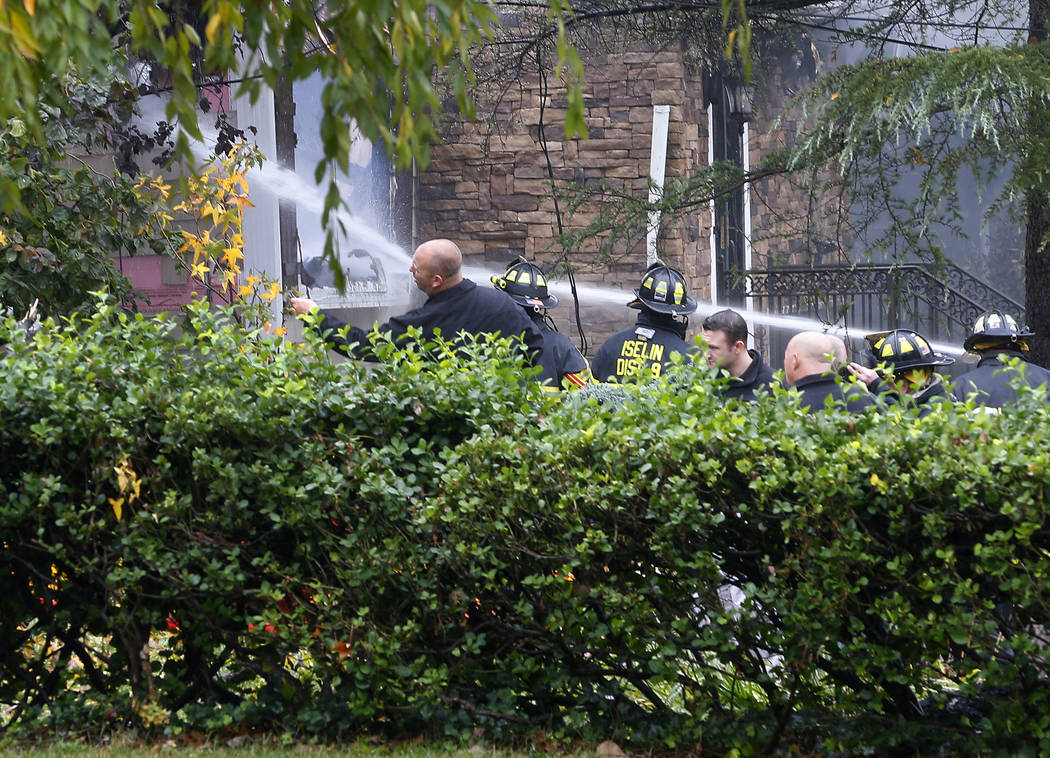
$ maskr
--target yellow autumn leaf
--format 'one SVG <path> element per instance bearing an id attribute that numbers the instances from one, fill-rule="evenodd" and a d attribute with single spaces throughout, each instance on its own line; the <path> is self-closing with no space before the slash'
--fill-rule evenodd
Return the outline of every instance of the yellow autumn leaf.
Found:
<path id="1" fill-rule="evenodd" d="M 228 290 L 228 289 L 236 285 L 238 271 L 235 270 L 225 270 L 223 274 L 223 288 Z"/>
<path id="2" fill-rule="evenodd" d="M 240 248 L 231 246 L 225 249 L 222 259 L 229 266 L 235 269 L 239 270 L 239 261 L 244 258 L 244 254 Z"/>
<path id="3" fill-rule="evenodd" d="M 268 302 L 272 301 L 281 294 L 280 284 L 274 280 L 266 291 L 260 294 L 260 297 Z"/>
<path id="4" fill-rule="evenodd" d="M 232 195 L 228 198 L 228 202 L 237 206 L 243 210 L 244 207 L 256 207 L 250 201 L 246 195 Z"/>
<path id="5" fill-rule="evenodd" d="M 215 13 L 211 17 L 208 22 L 205 32 L 207 41 L 212 43 L 220 26 L 224 21 L 222 10 L 225 6 L 221 4 Z"/>
<path id="6" fill-rule="evenodd" d="M 122 507 L 124 502 L 124 498 L 109 498 L 109 503 L 112 507 L 116 518 L 118 521 L 122 521 Z"/>
<path id="7" fill-rule="evenodd" d="M 831 94 L 830 99 L 831 101 L 836 100 L 839 96 L 839 94 L 840 93 L 836 92 Z"/>
<path id="8" fill-rule="evenodd" d="M 153 188 L 157 191 L 163 200 L 167 200 L 170 196 L 171 186 L 163 183 L 159 179 L 152 184 Z"/>
<path id="9" fill-rule="evenodd" d="M 36 60 L 42 49 L 32 30 L 21 13 L 8 13 L 12 35 L 21 55 L 26 58 Z"/>
<path id="10" fill-rule="evenodd" d="M 201 262 L 192 266 L 190 273 L 191 277 L 200 278 L 203 282 L 209 269 L 206 263 Z"/>
<path id="11" fill-rule="evenodd" d="M 214 225 L 219 224 L 224 213 L 224 209 L 219 205 L 212 204 L 211 202 L 207 202 L 201 210 L 201 214 L 202 218 L 211 217 Z"/>
<path id="12" fill-rule="evenodd" d="M 23 0 L 23 4 L 25 9 L 27 13 L 31 16 L 35 15 L 36 0 Z"/>
<path id="13" fill-rule="evenodd" d="M 202 243 L 200 238 L 193 234 L 185 231 L 183 231 L 185 242 L 175 252 L 179 254 L 192 251 L 195 255 L 195 258 L 199 256 L 200 251 L 202 251 Z"/>
<path id="14" fill-rule="evenodd" d="M 114 469 L 114 471 L 117 475 L 119 488 L 122 493 L 126 492 L 129 487 L 133 472 L 130 471 L 130 461 L 126 454 Z"/>

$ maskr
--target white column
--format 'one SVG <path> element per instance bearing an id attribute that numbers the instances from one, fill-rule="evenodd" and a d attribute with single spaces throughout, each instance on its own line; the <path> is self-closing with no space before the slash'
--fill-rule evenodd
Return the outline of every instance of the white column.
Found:
<path id="1" fill-rule="evenodd" d="M 651 185 L 649 195 L 649 204 L 655 203 L 661 198 L 665 175 L 667 140 L 669 116 L 669 105 L 653 105 L 653 122 L 651 142 L 650 177 Z M 657 258 L 657 244 L 660 220 L 660 211 L 650 210 L 648 216 L 646 242 L 646 264 L 650 266 Z"/>
<path id="2" fill-rule="evenodd" d="M 253 206 L 245 209 L 243 230 L 244 246 L 244 261 L 242 278 L 253 273 L 257 276 L 281 281 L 280 225 L 277 195 L 261 182 L 251 182 L 253 172 L 249 172 L 249 197 Z M 231 103 L 236 112 L 238 128 L 256 127 L 255 141 L 268 162 L 276 162 L 275 109 L 273 91 L 262 83 L 259 96 L 254 105 L 246 95 L 236 95 Z M 277 298 L 269 305 L 276 324 L 282 322 L 283 303 L 281 298 Z"/>

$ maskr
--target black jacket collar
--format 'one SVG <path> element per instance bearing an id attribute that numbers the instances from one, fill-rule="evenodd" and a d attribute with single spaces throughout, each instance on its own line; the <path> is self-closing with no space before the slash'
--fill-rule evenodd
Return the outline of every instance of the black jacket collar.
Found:
<path id="1" fill-rule="evenodd" d="M 447 289 L 433 295 L 428 298 L 428 302 L 441 302 L 447 300 L 454 299 L 478 286 L 471 280 L 465 278 L 457 284 Z"/>
<path id="2" fill-rule="evenodd" d="M 660 329 L 674 333 L 681 339 L 685 339 L 688 322 L 683 322 L 678 320 L 673 316 L 669 314 L 661 314 L 643 307 L 635 324 L 646 327 Z"/>

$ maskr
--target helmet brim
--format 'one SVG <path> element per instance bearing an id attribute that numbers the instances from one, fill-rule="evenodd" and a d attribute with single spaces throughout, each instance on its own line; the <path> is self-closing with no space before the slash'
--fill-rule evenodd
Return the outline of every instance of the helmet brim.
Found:
<path id="1" fill-rule="evenodd" d="M 955 358 L 944 354 L 934 352 L 920 365 L 933 367 L 946 366 L 951 365 L 955 363 Z"/>
<path id="2" fill-rule="evenodd" d="M 516 303 L 524 307 L 540 308 L 549 309 L 557 306 L 559 302 L 558 298 L 553 295 L 549 295 L 545 298 L 541 297 L 527 296 L 511 293 L 507 293 Z"/>

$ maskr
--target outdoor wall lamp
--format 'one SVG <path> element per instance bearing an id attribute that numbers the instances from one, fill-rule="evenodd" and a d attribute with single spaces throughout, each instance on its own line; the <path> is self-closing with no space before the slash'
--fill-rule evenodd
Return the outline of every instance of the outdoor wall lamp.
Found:
<path id="1" fill-rule="evenodd" d="M 728 102 L 729 118 L 734 121 L 749 122 L 752 118 L 752 88 L 738 81 L 731 79 L 726 81 L 725 89 Z"/>

